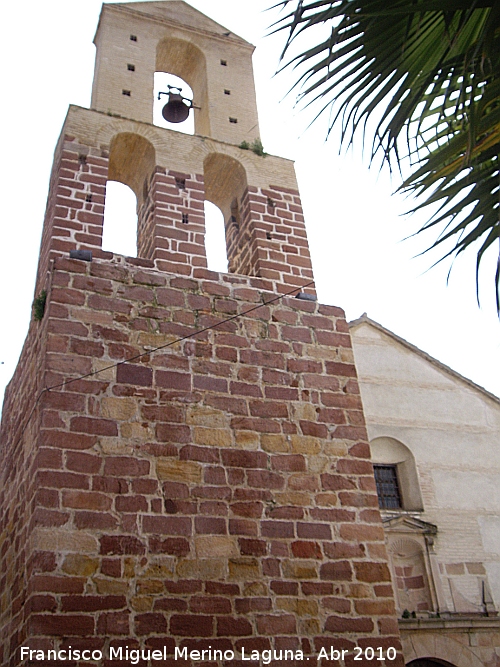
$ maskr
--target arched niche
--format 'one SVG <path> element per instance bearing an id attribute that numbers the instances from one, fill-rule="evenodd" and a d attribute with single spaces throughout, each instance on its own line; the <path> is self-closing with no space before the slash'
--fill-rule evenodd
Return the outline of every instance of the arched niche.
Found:
<path id="1" fill-rule="evenodd" d="M 157 43 L 155 72 L 164 72 L 172 74 L 186 81 L 193 91 L 193 102 L 198 108 L 194 109 L 195 133 L 211 137 L 207 83 L 206 61 L 203 52 L 191 42 L 175 38 L 167 38 Z"/>
<path id="2" fill-rule="evenodd" d="M 425 543 L 422 539 L 416 540 L 403 535 L 390 534 L 388 545 L 388 551 L 396 596 L 397 607 L 400 613 L 406 610 L 417 613 L 424 612 L 432 612 L 434 607 L 430 589 L 428 568 L 426 562 Z"/>
<path id="3" fill-rule="evenodd" d="M 145 138 L 135 133 L 119 133 L 111 139 L 108 179 L 112 181 L 118 181 L 130 187 L 136 195 L 139 209 L 147 198 L 150 180 L 155 168 L 156 162 L 155 150 L 152 144 Z"/>
<path id="4" fill-rule="evenodd" d="M 374 439 L 370 444 L 372 456 L 372 461 L 374 465 L 392 465 L 396 466 L 398 480 L 402 503 L 402 509 L 409 511 L 423 511 L 423 505 L 417 471 L 414 457 L 409 448 L 395 438 L 382 436 Z"/>

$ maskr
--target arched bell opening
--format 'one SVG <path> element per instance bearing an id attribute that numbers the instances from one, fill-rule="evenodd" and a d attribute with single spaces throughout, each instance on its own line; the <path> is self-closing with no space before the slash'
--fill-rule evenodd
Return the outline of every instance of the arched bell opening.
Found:
<path id="1" fill-rule="evenodd" d="M 168 77 L 174 76 L 181 80 L 182 96 L 193 100 L 194 107 L 189 114 L 194 124 L 194 133 L 206 136 L 211 136 L 208 102 L 206 61 L 203 52 L 191 42 L 175 38 L 168 38 L 159 42 L 156 49 L 155 86 L 159 73 L 168 73 Z M 162 110 L 168 98 L 162 96 Z M 166 85 L 179 85 L 166 82 Z M 173 128 L 179 130 L 178 126 Z"/>
<path id="2" fill-rule="evenodd" d="M 153 122 L 157 126 L 175 130 L 188 134 L 194 134 L 195 128 L 194 115 L 190 105 L 194 95 L 190 86 L 181 78 L 166 72 L 155 72 L 154 79 Z M 182 111 L 186 117 L 185 120 L 179 120 L 182 116 Z"/>
<path id="3" fill-rule="evenodd" d="M 237 160 L 227 155 L 219 153 L 212 153 L 204 160 L 204 178 L 206 199 L 219 208 L 223 215 L 229 272 L 235 272 L 245 274 L 245 251 L 248 251 L 248 240 L 241 209 L 241 204 L 247 188 L 247 178 L 245 169 Z"/>
<path id="4" fill-rule="evenodd" d="M 224 217 L 221 210 L 216 205 L 206 199 L 204 203 L 205 221 L 205 245 L 208 269 L 220 272 L 228 272 L 228 263 L 226 247 L 225 234 Z"/>
<path id="5" fill-rule="evenodd" d="M 119 133 L 113 137 L 110 146 L 110 152 L 107 190 L 110 194 L 111 199 L 106 198 L 105 209 L 105 228 L 106 244 L 109 249 L 116 252 L 118 248 L 118 237 L 123 236 L 123 242 L 129 249 L 131 245 L 130 237 L 131 231 L 127 232 L 129 240 L 125 241 L 126 234 L 125 227 L 135 226 L 131 221 L 134 204 L 130 196 L 135 195 L 135 209 L 136 251 L 132 254 L 147 258 L 147 240 L 150 235 L 148 231 L 153 223 L 154 212 L 153 199 L 150 193 L 153 183 L 156 161 L 155 149 L 151 143 L 142 136 L 132 133 Z M 106 225 L 115 230 L 109 232 L 113 238 L 108 237 Z M 119 188 L 117 184 L 121 184 L 128 189 Z M 112 208 L 111 213 L 107 213 L 108 208 Z M 127 207 L 127 214 L 124 207 Z"/>
<path id="6" fill-rule="evenodd" d="M 130 187 L 120 182 L 108 180 L 106 186 L 106 190 L 102 246 L 105 250 L 131 257 L 137 257 L 137 197 Z"/>

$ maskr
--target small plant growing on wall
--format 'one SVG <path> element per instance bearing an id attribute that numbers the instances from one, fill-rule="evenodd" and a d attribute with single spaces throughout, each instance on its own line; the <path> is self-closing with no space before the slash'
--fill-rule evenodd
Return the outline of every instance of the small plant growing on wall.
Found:
<path id="1" fill-rule="evenodd" d="M 251 150 L 257 155 L 261 156 L 265 156 L 267 155 L 264 150 L 262 142 L 260 138 L 256 138 L 252 143 L 251 146 Z"/>
<path id="2" fill-rule="evenodd" d="M 42 290 L 38 296 L 34 298 L 33 307 L 33 316 L 36 321 L 41 321 L 43 317 L 45 310 L 47 295 L 46 290 Z"/>
<path id="3" fill-rule="evenodd" d="M 260 138 L 256 138 L 251 144 L 245 140 L 240 143 L 239 148 L 245 150 L 252 150 L 256 155 L 263 156 L 267 155 L 264 150 L 262 142 Z"/>

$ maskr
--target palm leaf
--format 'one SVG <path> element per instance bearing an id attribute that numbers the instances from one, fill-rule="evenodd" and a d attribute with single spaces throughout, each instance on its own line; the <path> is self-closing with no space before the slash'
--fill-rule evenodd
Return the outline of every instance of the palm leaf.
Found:
<path id="1" fill-rule="evenodd" d="M 288 11 L 274 26 L 275 31 L 286 30 L 288 34 L 282 58 L 289 57 L 297 40 L 305 38 L 312 28 L 326 23 L 331 29 L 328 38 L 290 57 L 283 66 L 296 68 L 300 99 L 306 104 L 319 105 L 318 115 L 330 111 L 329 134 L 334 127 L 340 126 L 341 143 L 351 144 L 360 130 L 365 140 L 368 121 L 375 116 L 377 121 L 371 140 L 371 161 L 379 152 L 388 165 L 401 167 L 403 159 L 409 157 L 414 172 L 405 180 L 399 189 L 418 197 L 412 211 L 438 205 L 438 210 L 420 230 L 442 229 L 430 249 L 452 239 L 455 246 L 442 257 L 458 256 L 473 244 L 480 242 L 476 267 L 476 286 L 479 279 L 479 267 L 486 251 L 500 240 L 499 203 L 500 102 L 500 3 L 494 0 L 378 0 L 284 0 L 277 5 Z M 499 267 L 495 276 L 497 307 L 500 313 Z"/>

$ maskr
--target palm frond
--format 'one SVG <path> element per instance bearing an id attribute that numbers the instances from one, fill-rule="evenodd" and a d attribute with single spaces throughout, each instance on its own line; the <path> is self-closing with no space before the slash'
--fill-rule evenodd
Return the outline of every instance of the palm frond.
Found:
<path id="1" fill-rule="evenodd" d="M 479 268 L 485 252 L 500 239 L 499 198 L 500 106 L 500 3 L 495 0 L 374 0 L 284 0 L 279 3 L 286 13 L 274 26 L 275 31 L 286 30 L 288 34 L 282 58 L 288 57 L 297 42 L 319 25 L 330 26 L 330 34 L 326 39 L 290 57 L 284 66 L 296 68 L 298 75 L 299 98 L 306 104 L 320 105 L 318 114 L 330 110 L 329 133 L 335 127 L 340 126 L 341 144 L 351 144 L 360 131 L 365 139 L 368 121 L 373 117 L 377 120 L 371 139 L 371 161 L 381 152 L 382 159 L 401 168 L 403 158 L 409 158 L 414 171 L 399 188 L 418 197 L 413 212 L 438 203 L 439 209 L 419 231 L 442 228 L 431 249 L 452 238 L 455 246 L 443 256 L 459 255 L 473 244 L 480 242 L 476 268 L 476 285 L 479 278 Z M 495 276 L 497 307 L 500 313 L 499 268 Z"/>

